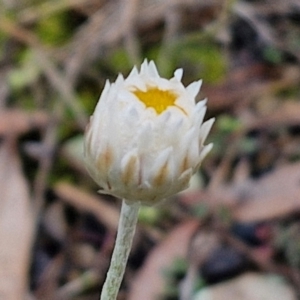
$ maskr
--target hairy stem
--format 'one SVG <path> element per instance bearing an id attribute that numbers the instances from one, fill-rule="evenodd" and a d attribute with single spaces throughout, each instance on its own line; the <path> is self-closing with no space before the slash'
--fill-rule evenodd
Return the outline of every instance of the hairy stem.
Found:
<path id="1" fill-rule="evenodd" d="M 140 205 L 139 203 L 127 204 L 123 199 L 122 205 L 116 240 L 115 246 L 113 252 L 110 265 L 100 298 L 100 300 L 115 300 L 117 296 L 123 277 L 125 270 L 128 258 L 131 248 L 133 238 L 135 231 Z"/>

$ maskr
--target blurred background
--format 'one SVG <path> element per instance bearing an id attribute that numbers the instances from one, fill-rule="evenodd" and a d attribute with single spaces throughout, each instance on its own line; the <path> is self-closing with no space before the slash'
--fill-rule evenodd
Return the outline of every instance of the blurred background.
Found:
<path id="1" fill-rule="evenodd" d="M 208 140 L 214 147 L 188 190 L 156 207 L 145 207 L 141 210 L 139 224 L 118 300 L 187 300 L 300 299 L 300 2 L 296 0 L 210 0 L 42 0 L 1 0 L 0 8 L 0 300 L 93 300 L 98 299 L 113 248 L 120 204 L 118 200 L 97 194 L 97 187 L 87 174 L 82 162 L 82 142 L 84 129 L 101 93 L 106 79 L 114 81 L 118 73 L 128 74 L 133 65 L 139 65 L 146 58 L 154 60 L 162 76 L 172 77 L 175 68 L 184 68 L 184 85 L 202 78 L 204 83 L 197 101 L 208 97 L 208 118 L 216 116 L 216 122 Z"/>

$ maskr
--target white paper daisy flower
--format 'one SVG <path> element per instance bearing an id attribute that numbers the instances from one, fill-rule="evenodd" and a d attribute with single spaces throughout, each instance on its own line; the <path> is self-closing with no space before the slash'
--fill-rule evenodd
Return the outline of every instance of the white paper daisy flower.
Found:
<path id="1" fill-rule="evenodd" d="M 183 70 L 178 68 L 170 80 L 160 77 L 153 61 L 148 63 L 145 59 L 139 72 L 135 66 L 126 79 L 120 74 L 114 84 L 107 82 L 85 133 L 84 154 L 87 168 L 91 176 L 101 188 L 101 192 L 125 199 L 130 202 L 139 201 L 144 204 L 154 204 L 187 188 L 191 177 L 198 169 L 203 159 L 213 146 L 211 144 L 204 146 L 204 142 L 212 126 L 214 118 L 203 123 L 206 107 L 206 100 L 196 103 L 195 98 L 200 89 L 201 80 L 194 82 L 185 88 L 181 81 Z"/>

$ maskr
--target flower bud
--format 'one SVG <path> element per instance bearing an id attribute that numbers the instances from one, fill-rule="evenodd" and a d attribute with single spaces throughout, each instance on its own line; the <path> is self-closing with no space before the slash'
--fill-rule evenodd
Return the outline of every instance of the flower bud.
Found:
<path id="1" fill-rule="evenodd" d="M 214 118 L 203 123 L 206 107 L 206 100 L 195 103 L 195 98 L 199 91 L 201 85 L 201 81 L 194 82 L 185 88 L 181 82 L 182 69 L 178 69 L 170 80 L 160 77 L 153 61 L 149 63 L 145 59 L 139 72 L 135 67 L 125 80 L 120 74 L 114 84 L 107 82 L 85 133 L 84 152 L 85 162 L 90 175 L 101 188 L 100 192 L 122 198 L 130 202 L 139 201 L 144 204 L 154 204 L 187 188 L 191 177 L 198 169 L 203 159 L 212 147 L 212 143 L 204 147 L 204 142 L 212 126 Z"/>

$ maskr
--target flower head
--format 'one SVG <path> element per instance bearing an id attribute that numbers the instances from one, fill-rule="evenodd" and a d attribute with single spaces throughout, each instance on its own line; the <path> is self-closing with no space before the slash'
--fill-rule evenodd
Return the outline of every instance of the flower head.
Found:
<path id="1" fill-rule="evenodd" d="M 194 82 L 185 88 L 181 82 L 182 69 L 178 69 L 170 80 L 160 77 L 153 61 L 144 60 L 140 72 L 134 67 L 126 80 L 120 74 L 114 84 L 107 82 L 85 133 L 84 154 L 87 168 L 91 176 L 101 188 L 101 192 L 125 199 L 129 201 L 139 201 L 146 204 L 153 204 L 187 188 L 191 177 L 198 169 L 203 159 L 212 147 L 212 143 L 204 147 L 204 142 L 214 121 L 211 119 L 203 123 L 204 116 L 206 111 L 206 100 L 195 103 L 195 98 L 199 91 L 201 85 L 201 81 Z"/>

